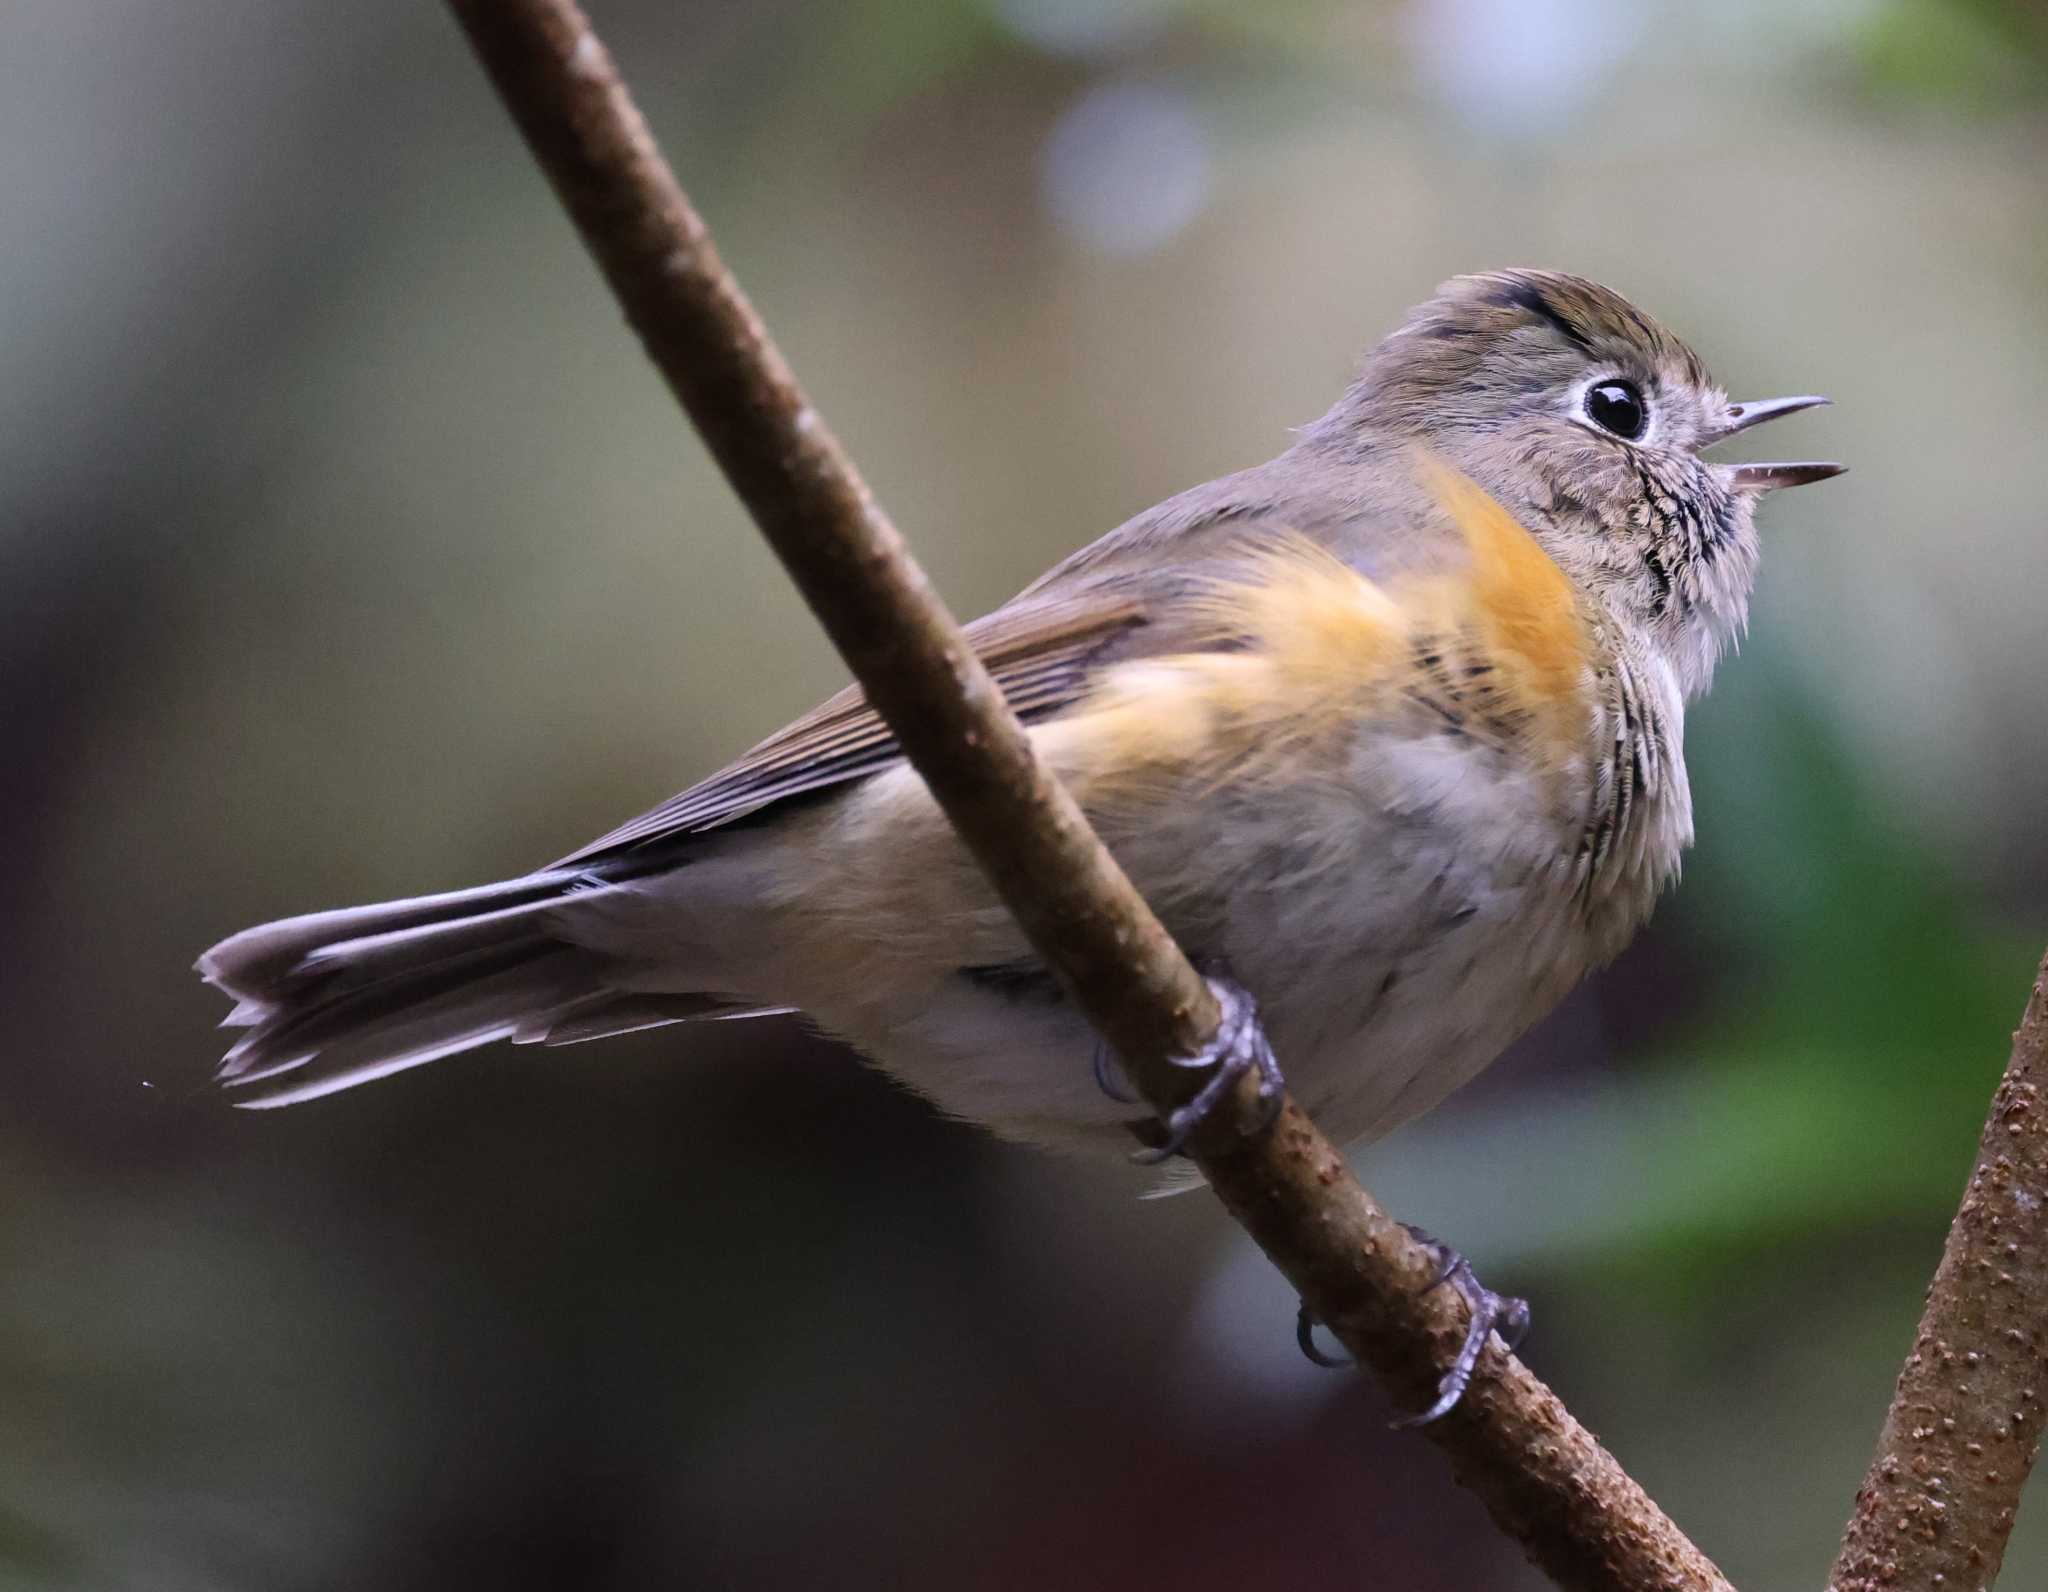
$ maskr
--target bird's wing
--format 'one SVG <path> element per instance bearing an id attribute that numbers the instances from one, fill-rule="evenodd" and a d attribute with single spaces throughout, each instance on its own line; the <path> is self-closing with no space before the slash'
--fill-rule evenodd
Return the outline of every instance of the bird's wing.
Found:
<path id="1" fill-rule="evenodd" d="M 719 827 L 772 804 L 873 774 L 901 757 L 897 740 L 857 685 L 848 687 L 709 777 L 561 860 L 555 867 L 583 865 L 666 840 Z M 1147 624 L 1147 603 L 1118 582 L 1087 590 L 1013 602 L 966 627 L 966 636 L 1017 714 L 1029 723 L 1067 706 L 1082 693 L 1093 669 L 1111 653 L 1128 654 L 1130 638 Z"/>
<path id="2" fill-rule="evenodd" d="M 1300 653 L 1317 613 L 1359 614 L 1361 624 L 1341 625 L 1309 672 L 1353 689 L 1391 689 L 1378 661 L 1408 624 L 1390 590 L 1425 603 L 1416 620 L 1462 626 L 1478 621 L 1518 661 L 1534 651 L 1553 659 L 1539 684 L 1556 692 L 1580 660 L 1579 621 L 1568 581 L 1513 517 L 1462 476 L 1426 464 L 1423 499 L 1440 534 L 1427 534 L 1427 523 L 1366 514 L 1332 495 L 1265 495 L 1247 489 L 1259 479 L 1255 471 L 1171 501 L 1078 554 L 1011 602 L 967 627 L 966 635 L 1014 709 L 1026 722 L 1045 720 L 1076 704 L 1115 664 L 1147 657 Z M 720 771 L 552 866 L 587 866 L 726 825 L 772 805 L 875 774 L 900 759 L 900 745 L 858 687 L 849 687 Z M 1373 555 L 1402 541 L 1436 550 L 1384 586 Z M 1266 617 L 1252 632 L 1219 618 L 1235 604 Z M 1449 587 L 1421 582 L 1433 570 L 1449 578 Z"/>

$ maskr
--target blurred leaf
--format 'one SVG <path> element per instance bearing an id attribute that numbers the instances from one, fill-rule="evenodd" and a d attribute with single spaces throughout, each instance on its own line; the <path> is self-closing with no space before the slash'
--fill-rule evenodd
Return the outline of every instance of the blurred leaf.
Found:
<path id="1" fill-rule="evenodd" d="M 823 27 L 796 100 L 812 95 L 863 121 L 870 118 L 900 99 L 945 78 L 1004 48 L 1006 41 L 982 6 L 955 0 L 862 0 L 831 11 L 831 25 Z"/>
<path id="2" fill-rule="evenodd" d="M 0 1574 L 11 1584 L 70 1584 L 77 1571 L 75 1559 L 62 1540 L 39 1524 L 5 1505 L 0 1503 Z"/>
<path id="3" fill-rule="evenodd" d="M 2022 7 L 1997 0 L 1894 0 L 1876 10 L 1852 38 L 1869 85 L 1879 92 L 1905 97 L 1988 106 L 2004 94 L 2038 92 L 2048 74 L 2041 17 Z"/>

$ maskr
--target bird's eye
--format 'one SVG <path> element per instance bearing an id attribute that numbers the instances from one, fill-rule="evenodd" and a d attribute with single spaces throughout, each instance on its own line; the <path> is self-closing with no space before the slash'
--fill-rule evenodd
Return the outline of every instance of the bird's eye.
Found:
<path id="1" fill-rule="evenodd" d="M 1625 440 L 1635 440 L 1643 434 L 1647 421 L 1647 409 L 1640 390 L 1631 382 L 1619 380 L 1596 383 L 1585 394 L 1585 410 L 1591 420 L 1605 430 Z"/>

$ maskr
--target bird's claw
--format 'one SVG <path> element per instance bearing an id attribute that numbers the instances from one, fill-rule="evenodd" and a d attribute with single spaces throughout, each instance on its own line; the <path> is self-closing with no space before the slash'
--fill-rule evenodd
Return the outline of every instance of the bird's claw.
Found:
<path id="1" fill-rule="evenodd" d="M 1510 1353 L 1519 1345 L 1529 1328 L 1531 1316 L 1526 1300 L 1499 1295 L 1482 1285 L 1463 1256 L 1419 1228 L 1407 1226 L 1409 1234 L 1437 1255 L 1440 1271 L 1424 1292 L 1449 1284 L 1467 1305 L 1468 1327 L 1457 1356 L 1438 1381 L 1438 1398 L 1427 1410 L 1392 1422 L 1396 1429 L 1417 1427 L 1435 1421 L 1456 1407 L 1466 1392 L 1491 1334 L 1498 1333 Z"/>
<path id="2" fill-rule="evenodd" d="M 1101 1092 L 1110 1099 L 1120 1104 L 1130 1105 L 1143 1104 L 1142 1097 L 1130 1087 L 1108 1044 L 1097 1038 L 1093 1052 L 1092 1065 L 1094 1079 Z"/>
<path id="3" fill-rule="evenodd" d="M 1327 1354 L 1318 1347 L 1314 1338 L 1315 1327 L 1319 1324 L 1304 1301 L 1298 1308 L 1296 1327 L 1296 1340 L 1301 1353 L 1313 1365 L 1322 1369 L 1350 1369 L 1357 1363 L 1349 1356 L 1334 1356 Z"/>
<path id="4" fill-rule="evenodd" d="M 1249 992 L 1225 977 L 1211 977 L 1206 980 L 1222 1012 L 1215 1035 L 1198 1055 L 1175 1059 L 1175 1066 L 1212 1071 L 1195 1095 L 1164 1118 L 1159 1143 L 1132 1156 L 1141 1165 L 1157 1164 L 1181 1152 L 1190 1136 L 1226 1096 L 1245 1072 L 1255 1070 L 1260 1077 L 1258 1095 L 1264 1109 L 1253 1131 L 1262 1132 L 1275 1122 L 1284 1102 L 1285 1081 L 1259 1018 L 1256 1003 Z M 1126 1099 L 1112 1085 L 1106 1052 L 1099 1048 L 1096 1057 L 1096 1080 L 1113 1099 Z"/>

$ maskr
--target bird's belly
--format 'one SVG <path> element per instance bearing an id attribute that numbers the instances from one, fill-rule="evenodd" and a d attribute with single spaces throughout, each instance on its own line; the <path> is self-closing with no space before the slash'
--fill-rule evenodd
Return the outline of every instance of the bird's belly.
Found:
<path id="1" fill-rule="evenodd" d="M 1571 887 L 1568 853 L 1553 848 L 1545 854 L 1467 860 L 1414 855 L 1404 877 L 1380 867 L 1354 882 L 1354 890 L 1376 888 L 1409 901 L 1409 913 L 1376 917 L 1348 892 L 1294 904 L 1295 931 L 1280 931 L 1257 902 L 1232 922 L 1230 966 L 1257 994 L 1295 1097 L 1341 1145 L 1378 1137 L 1433 1106 L 1477 1074 L 1572 988 L 1592 964 L 1591 940 Z"/>
<path id="2" fill-rule="evenodd" d="M 1574 831 L 1544 821 L 1525 791 L 1480 789 L 1468 810 L 1404 815 L 1345 791 L 1299 794 L 1254 813 L 1192 809 L 1112 840 L 1119 857 L 1200 967 L 1239 981 L 1256 997 L 1294 1095 L 1340 1143 L 1377 1137 L 1436 1103 L 1483 1068 L 1570 989 L 1594 961 L 1596 934 L 1584 911 Z M 1094 1084 L 1092 1034 L 1048 980 L 952 975 L 910 999 L 841 1023 L 819 1013 L 944 1109 L 1020 1139 L 1059 1147 L 1129 1149 L 1129 1127 L 1146 1109 L 1111 1101 Z"/>
<path id="3" fill-rule="evenodd" d="M 1545 910 L 1537 906 L 1526 915 L 1471 921 L 1404 955 L 1359 960 L 1347 968 L 1326 964 L 1297 968 L 1268 1025 L 1297 1099 L 1333 1139 L 1343 1146 L 1376 1139 L 1439 1103 L 1489 1065 L 1522 1032 L 1556 1005 L 1590 966 L 1581 935 L 1535 921 Z M 1531 940 L 1548 942 L 1549 950 L 1536 953 Z"/>

